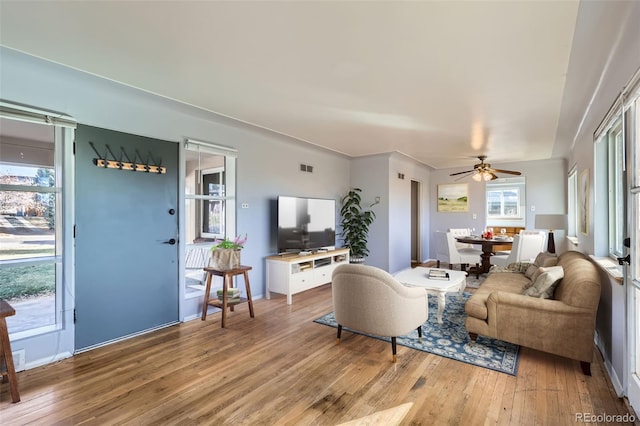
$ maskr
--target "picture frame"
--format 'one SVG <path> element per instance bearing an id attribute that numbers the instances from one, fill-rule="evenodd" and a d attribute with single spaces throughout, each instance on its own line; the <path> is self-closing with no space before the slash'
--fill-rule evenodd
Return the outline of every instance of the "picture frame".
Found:
<path id="1" fill-rule="evenodd" d="M 578 182 L 579 208 L 578 229 L 584 235 L 589 235 L 589 220 L 590 216 L 589 205 L 590 190 L 589 169 L 587 168 L 580 173 Z"/>
<path id="2" fill-rule="evenodd" d="M 461 183 L 459 184 L 439 184 L 437 188 L 437 212 L 469 212 L 468 191 L 468 183 Z"/>

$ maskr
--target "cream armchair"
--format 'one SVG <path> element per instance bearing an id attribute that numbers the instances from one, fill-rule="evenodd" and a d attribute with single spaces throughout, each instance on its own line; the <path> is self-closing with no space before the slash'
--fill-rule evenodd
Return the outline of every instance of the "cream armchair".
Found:
<path id="1" fill-rule="evenodd" d="M 338 325 L 337 340 L 339 344 L 343 326 L 359 332 L 381 336 L 391 336 L 393 363 L 397 361 L 396 337 L 409 333 L 412 329 L 417 329 L 419 337 L 422 337 L 422 325 L 427 319 L 428 312 L 427 295 L 424 288 L 404 286 L 387 272 L 373 266 L 347 264 L 339 266 L 334 270 L 332 277 L 332 290 L 334 313 Z"/>

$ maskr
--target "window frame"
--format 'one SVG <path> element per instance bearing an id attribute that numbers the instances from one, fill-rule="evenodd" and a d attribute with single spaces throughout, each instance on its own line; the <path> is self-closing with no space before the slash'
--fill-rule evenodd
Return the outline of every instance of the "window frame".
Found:
<path id="1" fill-rule="evenodd" d="M 73 250 L 70 242 L 72 235 L 68 224 L 73 222 L 73 201 L 70 194 L 73 194 L 73 145 L 76 123 L 71 117 L 0 101 L 0 116 L 4 119 L 22 121 L 39 125 L 53 126 L 53 166 L 40 168 L 53 169 L 54 175 L 53 186 L 6 184 L 1 185 L 0 190 L 50 194 L 55 197 L 54 236 L 54 251 L 52 255 L 37 256 L 3 260 L 1 267 L 7 268 L 48 264 L 53 266 L 55 295 L 53 322 L 48 324 L 41 324 L 25 330 L 12 331 L 9 324 L 10 339 L 14 340 L 44 337 L 53 332 L 73 333 L 73 327 L 65 326 L 66 313 L 73 305 L 73 300 L 66 300 L 63 296 L 68 290 L 73 288 L 73 275 L 70 271 L 73 261 Z M 26 167 L 39 167 L 32 164 L 25 164 Z M 71 247 L 67 251 L 64 247 Z"/>
<path id="2" fill-rule="evenodd" d="M 184 145 L 184 150 L 212 155 L 220 156 L 224 158 L 224 178 L 225 190 L 223 196 L 217 196 L 203 195 L 201 190 L 196 190 L 196 194 L 185 193 L 184 197 L 185 201 L 185 207 L 190 200 L 195 200 L 196 204 L 195 210 L 199 216 L 195 222 L 199 227 L 199 232 L 203 238 L 235 238 L 236 234 L 236 183 L 237 179 L 236 174 L 237 150 L 207 142 L 192 140 L 194 139 L 186 139 Z M 224 229 L 224 235 L 216 235 L 212 237 L 206 237 L 202 231 L 203 227 L 203 205 L 205 200 L 223 200 L 225 209 L 224 218 L 225 222 Z M 197 180 L 201 187 L 203 180 L 203 175 L 209 170 L 218 169 L 219 167 L 210 168 L 204 169 L 198 169 L 202 175 Z"/>
<path id="3" fill-rule="evenodd" d="M 594 138 L 596 147 L 595 154 L 595 161 L 601 165 L 602 171 L 600 180 L 603 192 L 608 191 L 605 198 L 606 206 L 602 210 L 606 212 L 607 224 L 602 231 L 604 241 L 604 233 L 606 232 L 607 255 L 614 259 L 622 256 L 624 249 L 622 244 L 624 236 L 626 207 L 625 164 L 625 140 L 624 129 L 625 125 L 624 114 L 620 108 L 621 100 L 611 109 L 617 113 L 609 113 Z M 603 246 L 601 251 L 605 251 Z"/>
<path id="4" fill-rule="evenodd" d="M 568 223 L 567 236 L 575 241 L 578 236 L 579 211 L 578 206 L 579 206 L 578 193 L 578 180 L 577 167 L 575 166 L 568 172 L 567 185 L 568 190 L 567 194 L 568 198 Z"/>

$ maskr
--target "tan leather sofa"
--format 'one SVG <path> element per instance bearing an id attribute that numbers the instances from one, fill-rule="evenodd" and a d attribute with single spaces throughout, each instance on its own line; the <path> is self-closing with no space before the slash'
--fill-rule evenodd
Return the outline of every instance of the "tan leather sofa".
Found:
<path id="1" fill-rule="evenodd" d="M 560 255 L 556 263 L 564 269 L 564 276 L 558 284 L 553 295 L 553 299 L 544 299 L 523 295 L 523 289 L 531 282 L 524 273 L 508 272 L 491 272 L 486 279 L 465 305 L 467 316 L 465 325 L 473 342 L 479 334 L 580 361 L 584 374 L 589 375 L 593 353 L 595 322 L 601 291 L 600 276 L 596 267 L 589 258 L 579 252 L 569 251 Z"/>

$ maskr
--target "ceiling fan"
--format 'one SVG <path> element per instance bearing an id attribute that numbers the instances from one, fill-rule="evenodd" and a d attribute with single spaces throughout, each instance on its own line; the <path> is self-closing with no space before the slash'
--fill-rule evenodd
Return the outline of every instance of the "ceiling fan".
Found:
<path id="1" fill-rule="evenodd" d="M 481 155 L 477 157 L 480 161 L 480 163 L 474 165 L 473 170 L 469 170 L 450 174 L 450 176 L 463 175 L 459 179 L 466 177 L 470 173 L 474 173 L 471 175 L 472 179 L 479 182 L 483 180 L 486 181 L 498 179 L 497 173 L 504 173 L 514 175 L 521 175 L 521 172 L 508 170 L 497 169 L 491 168 L 491 164 L 484 162 L 486 155 Z"/>

